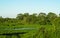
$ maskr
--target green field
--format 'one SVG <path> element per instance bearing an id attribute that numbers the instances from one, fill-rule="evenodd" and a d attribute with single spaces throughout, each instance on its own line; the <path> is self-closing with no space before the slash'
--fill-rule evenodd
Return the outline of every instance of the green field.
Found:
<path id="1" fill-rule="evenodd" d="M 58 16 L 55 14 L 51 12 L 46 15 L 45 13 L 40 13 L 39 15 L 33 14 L 31 15 L 27 13 L 22 14 L 18 14 L 16 18 L 6 18 L 0 17 L 0 38 L 60 38 L 60 16 Z"/>
<path id="2" fill-rule="evenodd" d="M 3 34 L 3 33 L 28 32 L 26 34 L 22 34 L 20 35 L 21 36 L 21 38 L 59 38 L 60 36 L 59 36 L 60 35 L 59 33 L 60 33 L 60 31 L 57 31 L 55 30 L 53 25 L 36 25 L 36 24 L 35 25 L 2 26 L 0 28 L 3 28 L 3 29 L 0 29 L 0 34 Z M 34 29 L 25 29 L 25 30 L 14 30 L 14 29 L 16 29 L 16 28 L 34 28 Z M 0 38 L 6 38 L 6 35 L 0 35 Z M 12 38 L 15 38 L 16 37 L 17 38 L 17 36 L 12 35 Z M 7 29 L 10 29 L 10 30 L 7 30 Z M 13 30 L 12 29 L 13 29 Z M 7 37 L 8 37 L 8 36 Z"/>

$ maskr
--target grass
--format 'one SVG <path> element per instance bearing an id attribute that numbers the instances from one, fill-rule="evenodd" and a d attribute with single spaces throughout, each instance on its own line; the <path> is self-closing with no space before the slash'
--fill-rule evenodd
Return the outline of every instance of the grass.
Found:
<path id="1" fill-rule="evenodd" d="M 33 24 L 20 25 L 16 25 L 14 26 L 11 24 L 10 23 L 8 27 L 7 25 L 9 24 L 2 24 L 0 27 L 0 34 L 4 33 L 8 33 L 21 32 L 28 32 L 25 34 L 20 35 L 21 37 L 22 38 L 60 38 L 59 34 L 60 36 L 60 31 L 58 30 L 59 31 L 54 30 L 54 26 L 52 25 L 45 25 Z M 22 28 L 36 28 L 31 30 L 30 29 L 28 30 L 5 30 L 6 28 L 9 29 Z M 6 36 L 1 35 L 0 38 L 5 38 Z M 12 38 L 14 38 L 18 36 L 14 36 L 13 34 Z M 5 25 L 5 26 L 4 27 L 4 25 Z M 40 30 L 40 31 L 39 32 L 39 30 Z M 44 32 L 43 33 L 43 31 L 44 31 Z M 57 36 L 56 37 L 56 35 L 57 35 Z"/>

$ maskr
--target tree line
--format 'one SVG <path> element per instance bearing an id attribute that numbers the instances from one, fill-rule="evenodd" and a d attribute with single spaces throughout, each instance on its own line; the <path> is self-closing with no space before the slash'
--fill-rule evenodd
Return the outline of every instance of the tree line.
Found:
<path id="1" fill-rule="evenodd" d="M 1 24 L 6 23 L 12 23 L 25 24 L 34 24 L 47 25 L 53 25 L 53 24 L 57 25 L 55 24 L 59 25 L 60 21 L 60 14 L 58 15 L 52 12 L 50 12 L 47 14 L 42 12 L 38 14 L 35 13 L 31 14 L 27 13 L 21 14 L 23 13 L 17 14 L 16 18 L 2 18 L 4 17 L 0 16 L 0 22 Z"/>

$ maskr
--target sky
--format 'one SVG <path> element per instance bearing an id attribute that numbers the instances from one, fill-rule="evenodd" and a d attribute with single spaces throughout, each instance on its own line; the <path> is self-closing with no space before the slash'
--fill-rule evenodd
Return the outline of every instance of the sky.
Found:
<path id="1" fill-rule="evenodd" d="M 22 13 L 30 13 L 28 14 L 38 13 L 42 12 L 48 14 L 46 13 L 52 12 L 58 14 L 60 13 L 60 0 L 0 0 L 0 16 L 5 17 L 9 17 L 13 18 L 17 16 L 17 14 Z"/>

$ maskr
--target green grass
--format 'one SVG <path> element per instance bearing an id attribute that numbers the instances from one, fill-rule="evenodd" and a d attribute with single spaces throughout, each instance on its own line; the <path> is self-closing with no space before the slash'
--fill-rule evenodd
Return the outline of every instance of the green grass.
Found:
<path id="1" fill-rule="evenodd" d="M 33 24 L 20 25 L 11 26 L 13 25 L 11 24 L 10 23 L 8 27 L 7 25 L 9 24 L 2 24 L 0 27 L 0 34 L 4 33 L 8 33 L 21 32 L 28 32 L 25 34 L 20 35 L 21 37 L 22 38 L 58 38 L 56 37 L 60 38 L 60 37 L 59 34 L 60 36 L 60 31 L 58 30 L 59 31 L 54 30 L 54 26 L 52 25 L 45 25 Z M 26 30 L 5 30 L 6 28 L 9 29 L 22 28 L 34 28 L 36 29 Z M 0 38 L 5 38 L 6 36 L 1 35 Z M 14 38 L 18 36 L 14 36 L 13 34 L 12 38 Z M 57 37 L 56 35 L 57 33 Z M 5 25 L 5 26 L 4 27 L 4 25 Z M 41 30 L 41 28 L 42 28 L 42 29 Z M 43 29 L 43 28 L 44 28 L 45 29 Z M 40 31 L 39 32 L 39 30 L 40 30 Z M 44 33 L 43 31 L 44 30 Z"/>

